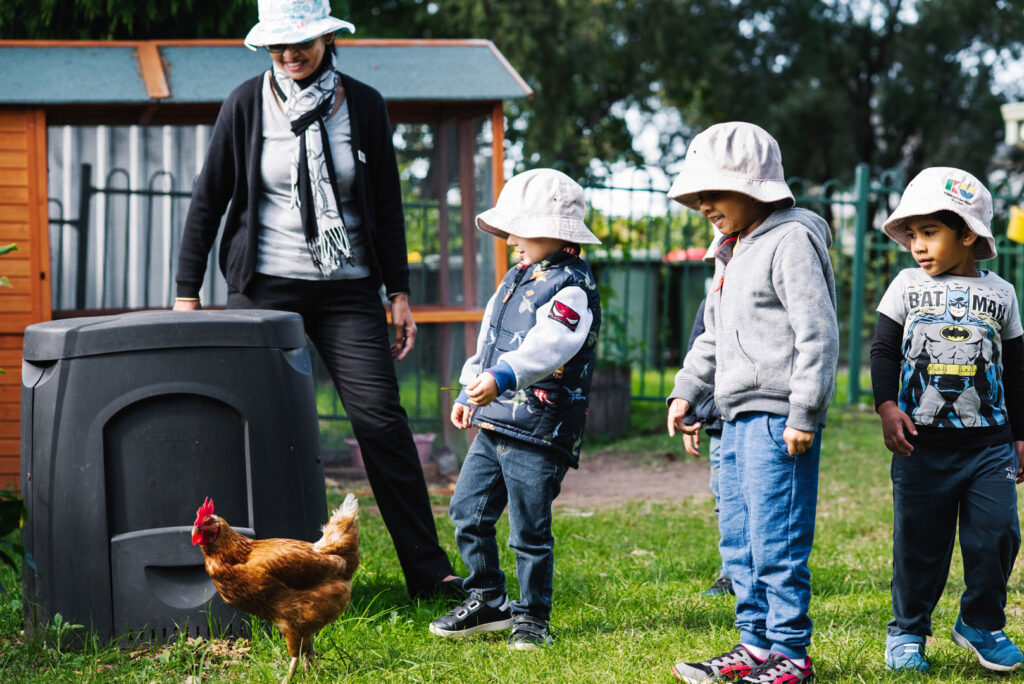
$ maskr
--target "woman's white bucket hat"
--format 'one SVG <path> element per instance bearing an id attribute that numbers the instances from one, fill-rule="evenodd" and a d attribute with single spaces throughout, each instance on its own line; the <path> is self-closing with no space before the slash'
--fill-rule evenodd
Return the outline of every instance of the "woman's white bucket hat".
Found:
<path id="1" fill-rule="evenodd" d="M 904 227 L 910 219 L 946 210 L 953 212 L 962 218 L 970 229 L 980 237 L 974 243 L 975 260 L 991 259 L 996 256 L 995 244 L 990 225 L 993 217 L 993 203 L 991 194 L 979 180 L 968 172 L 953 167 L 930 167 L 920 172 L 907 186 L 896 209 L 888 218 L 883 226 L 885 233 L 903 247 L 909 250 L 909 240 Z"/>
<path id="2" fill-rule="evenodd" d="M 353 34 L 356 28 L 349 22 L 332 17 L 329 0 L 259 0 L 258 5 L 259 22 L 251 29 L 244 40 L 245 45 L 253 50 L 266 45 L 300 43 L 330 33 L 345 29 Z"/>
<path id="3" fill-rule="evenodd" d="M 789 208 L 795 205 L 795 199 L 785 180 L 779 145 L 771 135 L 758 126 L 744 122 L 728 122 L 709 127 L 693 138 L 688 148 L 682 168 L 668 192 L 670 198 L 694 210 L 699 210 L 698 194 L 711 191 L 735 191 L 780 208 Z"/>
<path id="4" fill-rule="evenodd" d="M 526 171 L 511 178 L 502 189 L 494 208 L 484 211 L 476 217 L 476 225 L 482 231 L 507 240 L 509 234 L 526 238 L 550 237 L 578 244 L 600 244 L 600 240 L 587 228 L 584 221 L 585 211 L 584 192 L 581 186 L 565 174 L 556 170 L 544 168 Z"/>

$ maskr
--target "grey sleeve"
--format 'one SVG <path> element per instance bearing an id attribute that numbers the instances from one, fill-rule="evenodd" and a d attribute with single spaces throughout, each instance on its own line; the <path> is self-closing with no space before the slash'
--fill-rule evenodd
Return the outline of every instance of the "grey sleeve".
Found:
<path id="1" fill-rule="evenodd" d="M 791 407 L 786 426 L 806 431 L 815 431 L 818 427 L 817 417 L 830 400 L 834 387 L 839 347 L 839 337 L 834 284 L 830 262 L 824 261 L 806 231 L 794 231 L 780 242 L 776 251 L 772 268 L 772 281 L 778 296 L 786 311 L 794 337 L 793 359 L 789 401 Z"/>

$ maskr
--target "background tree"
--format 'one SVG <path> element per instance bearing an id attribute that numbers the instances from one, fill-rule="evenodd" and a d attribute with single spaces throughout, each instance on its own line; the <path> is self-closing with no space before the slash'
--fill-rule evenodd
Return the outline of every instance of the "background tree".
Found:
<path id="1" fill-rule="evenodd" d="M 435 38 L 490 38 L 536 92 L 532 100 L 508 103 L 509 137 L 531 165 L 567 164 L 580 174 L 592 160 L 638 162 L 642 159 L 626 121 L 627 113 L 651 114 L 671 108 L 681 116 L 659 119 L 660 153 L 654 163 L 667 168 L 677 161 L 692 133 L 718 121 L 741 119 L 761 124 L 780 140 L 788 171 L 812 179 L 849 178 L 856 163 L 865 161 L 877 169 L 899 166 L 909 175 L 924 166 L 938 163 L 962 166 L 981 174 L 990 167 L 1003 129 L 998 107 L 1008 96 L 994 87 L 998 62 L 1024 59 L 1024 0 L 870 0 L 438 0 L 334 0 L 335 15 L 352 19 L 360 37 Z M 256 19 L 255 0 L 137 0 L 1 0 L 0 35 L 5 38 L 179 38 L 244 36 Z M 1022 85 L 1010 96 L 1024 97 Z"/>
<path id="2" fill-rule="evenodd" d="M 243 37 L 255 22 L 256 0 L 1 0 L 0 5 L 0 39 L 63 39 L 92 40 Z"/>
<path id="3" fill-rule="evenodd" d="M 675 78 L 664 62 L 656 70 L 666 76 L 659 94 L 665 103 L 677 106 L 714 100 L 716 107 L 689 108 L 691 122 L 701 124 L 740 118 L 761 124 L 779 138 L 787 169 L 813 179 L 849 177 L 856 162 L 867 162 L 877 169 L 898 166 L 911 175 L 924 166 L 939 164 L 961 166 L 982 174 L 989 167 L 1003 128 L 999 107 L 1006 95 L 994 91 L 995 62 L 1024 57 L 1024 0 L 966 3 L 959 0 L 887 0 L 867 3 L 856 0 L 747 0 L 735 6 L 736 30 L 723 40 L 723 57 L 705 63 L 707 76 L 699 81 Z"/>
<path id="4" fill-rule="evenodd" d="M 499 3 L 482 0 L 386 0 L 352 4 L 352 17 L 364 35 L 491 38 L 535 90 L 533 101 L 509 104 L 510 140 L 520 143 L 529 164 L 567 162 L 580 171 L 592 160 L 637 162 L 640 156 L 624 119 L 628 110 L 647 114 L 668 107 L 678 110 L 682 117 L 660 121 L 660 155 L 656 163 L 664 167 L 678 161 L 692 132 L 721 121 L 739 119 L 761 124 L 780 140 L 788 170 L 811 179 L 839 177 L 850 181 L 855 164 L 865 161 L 877 169 L 899 166 L 909 175 L 930 164 L 958 165 L 983 173 L 990 165 L 1003 132 L 999 106 L 1007 96 L 994 88 L 996 62 L 1024 59 L 1024 0 L 970 3 L 959 0 L 833 0 L 593 0 L 521 0 Z"/>

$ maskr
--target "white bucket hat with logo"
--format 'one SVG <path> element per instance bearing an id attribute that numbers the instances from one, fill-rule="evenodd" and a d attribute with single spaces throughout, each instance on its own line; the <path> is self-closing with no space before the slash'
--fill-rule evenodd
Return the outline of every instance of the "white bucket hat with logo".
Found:
<path id="1" fill-rule="evenodd" d="M 251 29 L 244 40 L 245 45 L 253 50 L 268 45 L 301 43 L 326 34 L 344 30 L 354 33 L 356 28 L 349 22 L 332 17 L 329 0 L 259 0 L 258 5 L 259 22 Z"/>
<path id="2" fill-rule="evenodd" d="M 975 259 L 980 260 L 992 259 L 996 256 L 994 237 L 990 226 L 993 216 L 993 203 L 991 194 L 976 177 L 960 169 L 949 167 L 930 167 L 920 172 L 907 186 L 896 209 L 888 218 L 883 226 L 885 233 L 903 247 L 909 250 L 909 240 L 903 226 L 912 218 L 929 215 L 945 210 L 951 211 L 962 218 L 979 239 L 974 242 Z"/>
<path id="3" fill-rule="evenodd" d="M 511 178 L 502 189 L 494 208 L 484 211 L 476 217 L 476 225 L 482 231 L 506 239 L 509 234 L 526 238 L 550 237 L 578 244 L 600 244 L 600 240 L 587 228 L 584 221 L 585 211 L 584 192 L 581 186 L 565 174 L 553 169 L 544 168 L 526 171 Z"/>
<path id="4" fill-rule="evenodd" d="M 773 137 L 759 126 L 744 122 L 728 122 L 709 127 L 693 138 L 688 148 L 682 168 L 668 192 L 670 198 L 694 210 L 699 210 L 698 193 L 712 191 L 736 191 L 780 209 L 794 207 L 795 200 L 784 176 L 779 145 Z"/>

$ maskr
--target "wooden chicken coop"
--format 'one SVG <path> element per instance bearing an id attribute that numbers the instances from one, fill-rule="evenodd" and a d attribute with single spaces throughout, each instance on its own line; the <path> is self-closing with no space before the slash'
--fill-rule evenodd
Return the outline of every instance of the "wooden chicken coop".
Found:
<path id="1" fill-rule="evenodd" d="M 220 104 L 233 88 L 270 67 L 268 55 L 247 49 L 237 40 L 192 41 L 0 41 L 0 245 L 17 243 L 17 250 L 0 258 L 0 275 L 8 276 L 11 288 L 0 288 L 0 422 L 0 487 L 19 484 L 19 464 L 22 336 L 26 326 L 51 319 L 170 307 L 174 293 L 174 272 L 183 220 Z M 398 368 L 415 401 L 452 381 L 473 344 L 486 300 L 508 267 L 506 244 L 475 232 L 474 215 L 493 204 L 503 182 L 504 100 L 532 97 L 531 90 L 489 40 L 338 40 L 336 53 L 338 69 L 377 88 L 385 97 L 394 129 L 405 204 L 413 310 L 420 332 L 415 353 Z M 223 305 L 226 295 L 213 250 L 202 293 L 205 304 Z M 431 427 L 435 418 L 409 410 L 412 419 Z"/>

